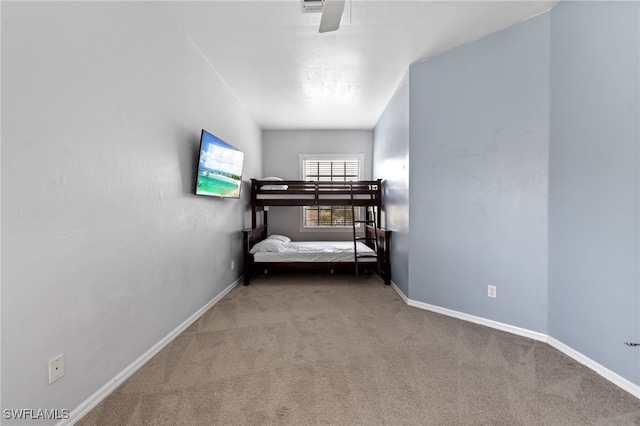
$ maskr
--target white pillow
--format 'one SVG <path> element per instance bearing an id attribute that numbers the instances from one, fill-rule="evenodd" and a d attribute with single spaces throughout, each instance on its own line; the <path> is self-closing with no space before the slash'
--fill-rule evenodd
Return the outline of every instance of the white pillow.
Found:
<path id="1" fill-rule="evenodd" d="M 265 177 L 260 180 L 264 181 L 266 180 L 273 181 L 281 181 L 284 179 L 277 177 Z"/>
<path id="2" fill-rule="evenodd" d="M 254 245 L 250 251 L 251 254 L 254 254 L 258 252 L 279 252 L 284 248 L 285 244 L 284 242 L 274 239 L 266 239 L 261 241 Z"/>
<path id="3" fill-rule="evenodd" d="M 267 239 L 271 239 L 283 242 L 285 244 L 287 244 L 292 241 L 291 240 L 289 237 L 282 235 L 277 234 L 273 234 L 269 236 L 268 235 Z"/>

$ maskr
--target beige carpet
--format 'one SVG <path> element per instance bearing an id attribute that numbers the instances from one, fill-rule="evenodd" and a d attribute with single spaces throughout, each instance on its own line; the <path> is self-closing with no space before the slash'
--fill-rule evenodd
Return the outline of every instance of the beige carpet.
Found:
<path id="1" fill-rule="evenodd" d="M 258 276 L 249 287 L 237 287 L 80 421 L 78 425 L 196 425 L 267 424 L 399 425 L 640 425 L 640 401 L 546 344 L 407 306 L 390 286 L 385 286 L 377 276 L 361 277 L 342 275 L 296 273 Z"/>

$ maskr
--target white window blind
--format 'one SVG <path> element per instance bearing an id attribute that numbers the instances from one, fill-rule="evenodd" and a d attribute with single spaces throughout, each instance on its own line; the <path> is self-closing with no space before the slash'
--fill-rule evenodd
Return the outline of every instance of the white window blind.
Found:
<path id="1" fill-rule="evenodd" d="M 361 172 L 363 155 L 354 155 L 350 157 L 314 156 L 301 154 L 301 169 L 302 179 L 308 181 L 333 181 L 340 182 L 357 181 L 361 179 Z M 354 220 L 352 209 L 350 205 L 343 206 L 306 206 L 302 208 L 302 229 L 337 229 L 351 228 Z M 355 214 L 358 221 L 360 214 L 359 209 L 355 209 Z"/>
<path id="2" fill-rule="evenodd" d="M 304 180 L 321 181 L 340 181 L 340 182 L 360 180 L 360 163 L 358 159 L 334 160 L 318 160 L 304 159 Z"/>

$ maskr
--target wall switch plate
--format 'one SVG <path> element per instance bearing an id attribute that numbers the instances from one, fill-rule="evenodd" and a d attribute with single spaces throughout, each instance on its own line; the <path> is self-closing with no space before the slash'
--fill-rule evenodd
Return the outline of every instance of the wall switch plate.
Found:
<path id="1" fill-rule="evenodd" d="M 235 264 L 234 260 L 232 260 L 231 263 L 231 269 L 234 270 Z"/>
<path id="2" fill-rule="evenodd" d="M 497 290 L 496 286 L 490 285 L 488 287 L 488 297 L 492 298 L 496 298 L 497 294 Z"/>
<path id="3" fill-rule="evenodd" d="M 64 374 L 64 354 L 61 354 L 54 358 L 49 361 L 49 384 L 51 384 L 62 377 Z"/>

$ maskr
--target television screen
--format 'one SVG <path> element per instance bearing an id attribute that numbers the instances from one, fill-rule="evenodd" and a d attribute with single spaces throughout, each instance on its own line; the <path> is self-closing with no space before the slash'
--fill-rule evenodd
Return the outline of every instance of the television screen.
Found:
<path id="1" fill-rule="evenodd" d="M 242 171 L 243 167 L 244 153 L 208 132 L 203 129 L 201 135 L 200 149 L 198 169 L 196 184 L 196 195 L 202 195 L 235 198 L 239 198 L 242 181 Z"/>

